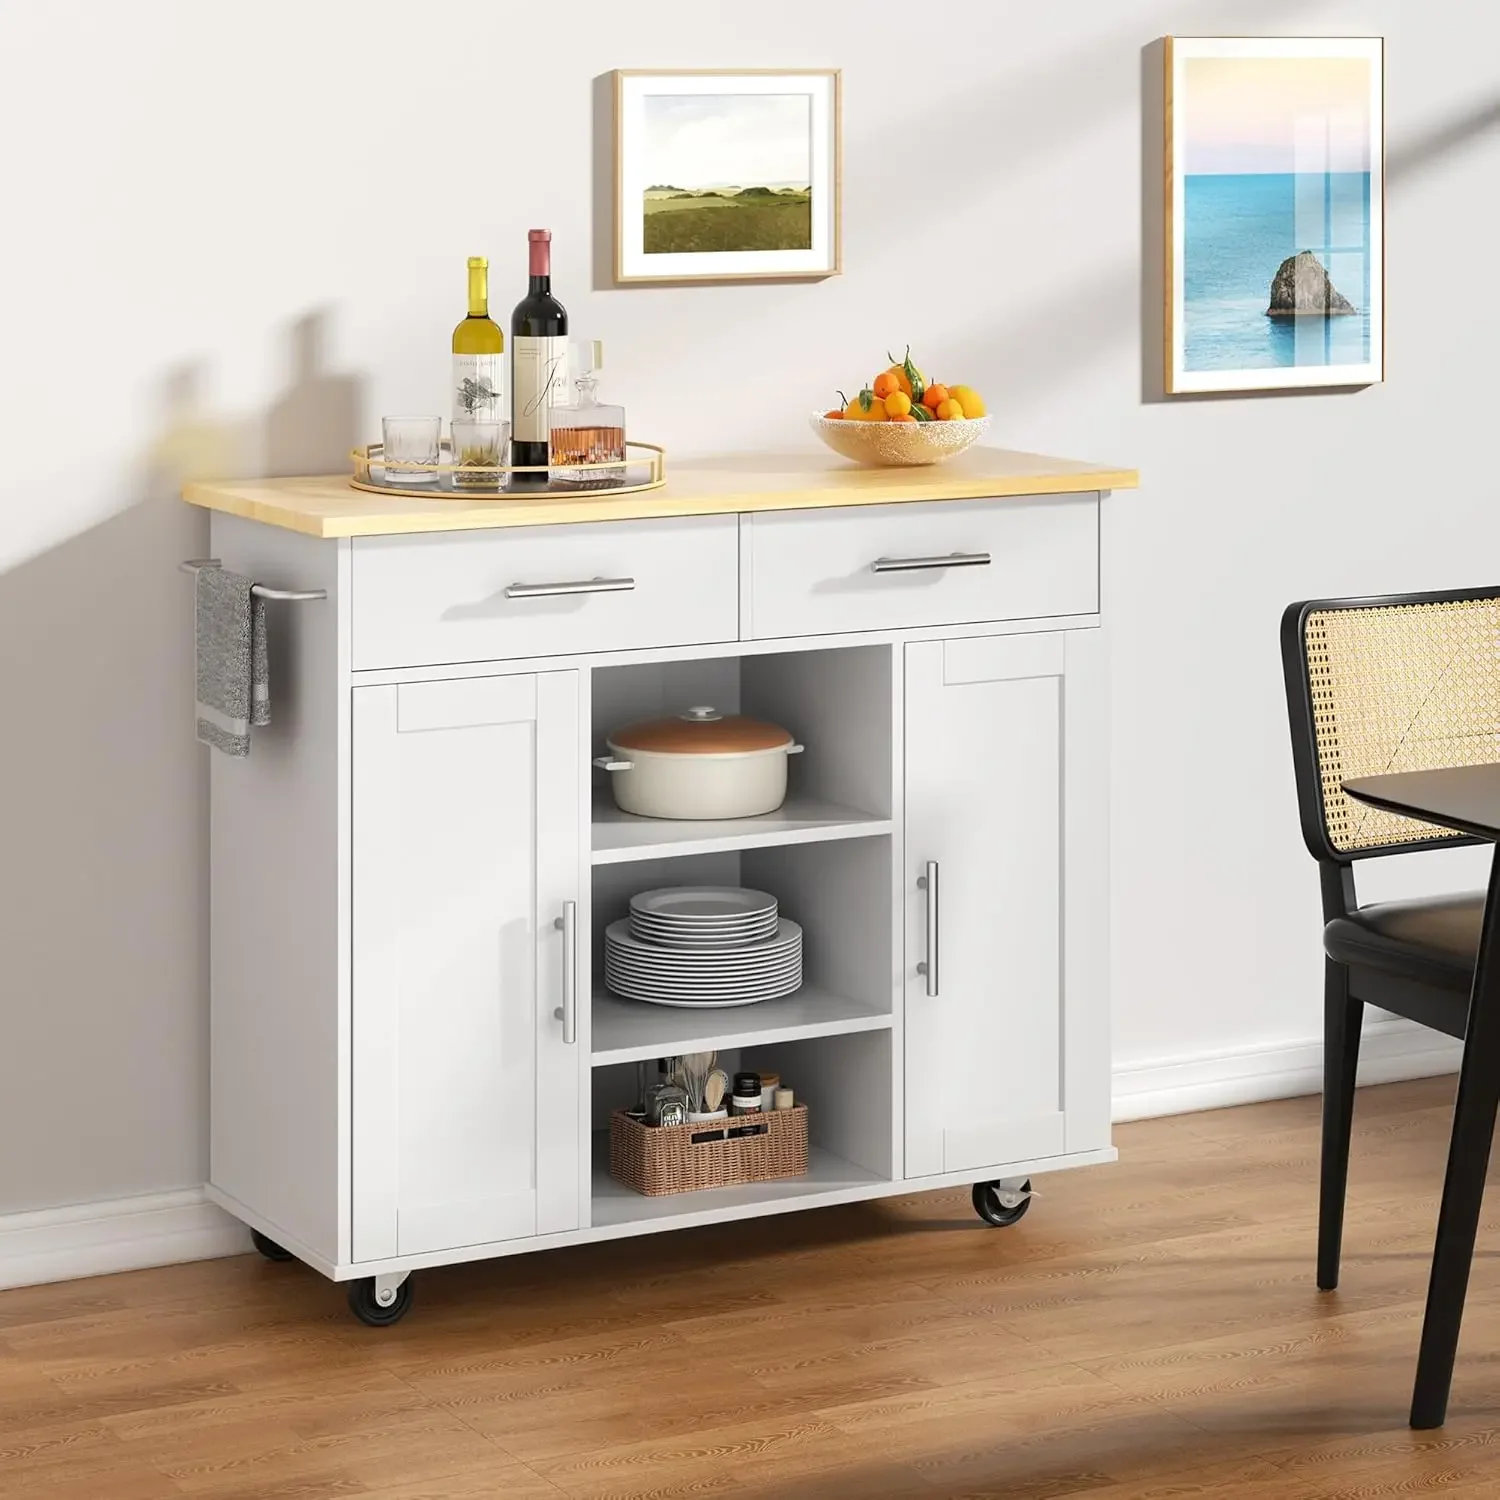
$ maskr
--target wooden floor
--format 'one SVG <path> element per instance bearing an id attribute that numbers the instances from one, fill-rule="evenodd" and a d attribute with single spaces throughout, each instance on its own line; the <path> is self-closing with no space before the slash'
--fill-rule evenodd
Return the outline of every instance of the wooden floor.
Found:
<path id="1" fill-rule="evenodd" d="M 1322 1296 L 1312 1286 L 1317 1100 L 1305 1099 L 1120 1127 L 1121 1164 L 1046 1179 L 1027 1219 L 1008 1231 L 984 1228 L 955 1191 L 422 1274 L 407 1322 L 382 1332 L 352 1322 L 339 1290 L 304 1268 L 245 1257 L 0 1294 L 0 1495 L 6 1500 L 153 1500 L 157 1497 L 440 1500 L 701 1496 L 772 1500 L 1202 1496 L 1333 1497 L 1500 1495 L 1500 1258 L 1479 1255 L 1447 1428 L 1413 1435 L 1405 1421 L 1454 1081 L 1440 1078 L 1361 1093 L 1343 1290 Z M 1480 1241 L 1496 1244 L 1499 1194 Z"/>

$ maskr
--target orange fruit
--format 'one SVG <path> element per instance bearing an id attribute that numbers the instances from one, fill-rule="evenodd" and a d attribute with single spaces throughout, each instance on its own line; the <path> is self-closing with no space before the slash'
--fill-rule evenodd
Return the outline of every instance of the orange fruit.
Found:
<path id="1" fill-rule="evenodd" d="M 888 357 L 891 361 L 889 373 L 895 376 L 898 387 L 902 392 L 916 401 L 920 400 L 920 393 L 925 384 L 925 375 L 911 362 L 909 344 L 902 360 L 898 361 L 888 352 Z"/>
<path id="2" fill-rule="evenodd" d="M 940 403 L 949 399 L 950 394 L 947 387 L 941 384 L 934 384 L 927 386 L 923 399 L 923 404 L 927 406 L 929 410 L 936 412 Z"/>
<path id="3" fill-rule="evenodd" d="M 885 394 L 884 398 L 888 416 L 893 420 L 906 417 L 911 411 L 912 407 L 910 395 L 898 389 L 892 392 Z"/>
<path id="4" fill-rule="evenodd" d="M 950 398 L 958 402 L 962 408 L 964 417 L 970 419 L 986 416 L 987 412 L 983 400 L 973 388 L 963 385 L 956 385 L 948 389 Z"/>
<path id="5" fill-rule="evenodd" d="M 935 414 L 941 421 L 960 420 L 964 419 L 964 410 L 960 403 L 950 397 L 939 402 Z"/>
<path id="6" fill-rule="evenodd" d="M 896 422 L 916 424 L 918 419 L 908 411 L 902 413 L 893 415 L 889 418 L 892 422 Z"/>
<path id="7" fill-rule="evenodd" d="M 848 403 L 844 414 L 846 419 L 857 421 L 885 421 L 887 417 L 885 401 L 867 387 Z"/>
<path id="8" fill-rule="evenodd" d="M 899 391 L 900 387 L 894 372 L 887 369 L 875 378 L 872 388 L 875 395 L 884 398 Z"/>
<path id="9" fill-rule="evenodd" d="M 831 409 L 823 413 L 823 418 L 831 420 L 840 420 L 844 418 L 845 414 L 843 409 Z"/>

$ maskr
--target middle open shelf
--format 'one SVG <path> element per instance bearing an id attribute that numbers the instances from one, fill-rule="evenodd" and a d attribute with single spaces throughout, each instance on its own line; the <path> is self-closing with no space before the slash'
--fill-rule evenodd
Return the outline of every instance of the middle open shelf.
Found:
<path id="1" fill-rule="evenodd" d="M 641 817 L 620 811 L 602 788 L 594 798 L 592 829 L 592 862 L 596 865 L 632 862 L 669 856 L 831 841 L 890 834 L 892 821 L 838 803 L 793 793 L 777 811 L 757 816 L 723 820 L 669 820 Z"/>
<path id="2" fill-rule="evenodd" d="M 615 997 L 600 987 L 593 997 L 592 1063 L 597 1066 L 826 1035 L 838 1035 L 891 1028 L 892 1012 L 853 1000 L 806 983 L 796 994 L 775 1001 L 729 1009 L 678 1009 L 644 1005 Z"/>

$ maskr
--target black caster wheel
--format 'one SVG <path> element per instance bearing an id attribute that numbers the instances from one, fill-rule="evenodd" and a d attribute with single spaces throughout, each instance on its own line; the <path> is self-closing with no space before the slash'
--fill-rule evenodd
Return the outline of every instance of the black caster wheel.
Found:
<path id="1" fill-rule="evenodd" d="M 385 1327 L 397 1323 L 408 1311 L 412 1302 L 413 1280 L 408 1276 L 396 1290 L 394 1298 L 385 1306 L 376 1300 L 376 1278 L 370 1277 L 352 1281 L 348 1286 L 348 1302 L 351 1310 L 360 1321 L 372 1327 Z"/>
<path id="2" fill-rule="evenodd" d="M 1013 1207 L 1007 1207 L 1001 1202 L 999 1182 L 976 1183 L 972 1190 L 972 1203 L 977 1214 L 988 1224 L 995 1227 L 1007 1227 L 1015 1224 L 1026 1214 L 1030 1206 L 1031 1198 L 1026 1197 Z M 1031 1185 L 1029 1179 L 1023 1185 L 1023 1190 L 1030 1193 Z"/>
<path id="3" fill-rule="evenodd" d="M 251 1230 L 254 1247 L 266 1260 L 274 1262 L 290 1262 L 296 1258 L 292 1253 L 257 1230 Z"/>

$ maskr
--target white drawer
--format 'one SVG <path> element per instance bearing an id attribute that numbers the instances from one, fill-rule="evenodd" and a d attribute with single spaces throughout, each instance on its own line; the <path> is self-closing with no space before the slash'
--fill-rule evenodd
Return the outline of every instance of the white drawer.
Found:
<path id="1" fill-rule="evenodd" d="M 1098 496 L 1091 493 L 1051 497 L 877 506 L 754 514 L 746 527 L 749 581 L 743 621 L 746 638 L 771 638 L 1094 613 L 1098 610 Z"/>
<path id="2" fill-rule="evenodd" d="M 735 515 L 707 517 L 355 539 L 352 564 L 352 655 L 354 669 L 417 666 L 733 640 L 738 637 L 738 527 Z"/>

